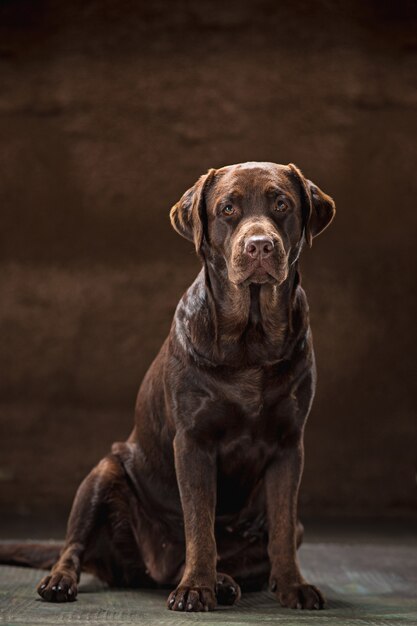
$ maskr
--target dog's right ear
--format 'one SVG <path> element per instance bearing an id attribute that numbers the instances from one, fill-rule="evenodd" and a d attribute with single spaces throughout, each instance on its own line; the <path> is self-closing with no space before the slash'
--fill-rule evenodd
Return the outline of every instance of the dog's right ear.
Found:
<path id="1" fill-rule="evenodd" d="M 195 184 L 183 194 L 181 198 L 172 208 L 170 212 L 170 217 L 173 228 L 182 236 L 189 240 L 194 242 L 197 253 L 200 253 L 204 239 L 208 237 L 207 228 L 207 215 L 205 201 L 205 194 L 215 174 L 216 169 L 210 169 L 207 174 L 201 176 Z"/>

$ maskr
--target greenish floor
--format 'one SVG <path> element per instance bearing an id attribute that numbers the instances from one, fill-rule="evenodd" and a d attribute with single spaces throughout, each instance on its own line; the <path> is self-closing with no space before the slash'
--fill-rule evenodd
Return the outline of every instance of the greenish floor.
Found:
<path id="1" fill-rule="evenodd" d="M 4 566 L 0 567 L 0 623 L 14 625 L 46 625 L 70 624 L 162 626 L 198 622 L 208 624 L 242 626 L 250 624 L 277 624 L 284 626 L 320 625 L 363 626 L 417 625 L 417 546 L 385 541 L 378 544 L 351 543 L 308 543 L 300 549 L 300 558 L 305 576 L 322 589 L 327 599 L 327 609 L 319 612 L 297 611 L 280 608 L 269 592 L 245 594 L 235 607 L 222 607 L 211 613 L 196 614 L 172 613 L 165 606 L 167 591 L 143 591 L 109 590 L 88 575 L 82 577 L 77 602 L 69 604 L 50 604 L 39 600 L 33 588 L 42 575 L 40 571 Z"/>

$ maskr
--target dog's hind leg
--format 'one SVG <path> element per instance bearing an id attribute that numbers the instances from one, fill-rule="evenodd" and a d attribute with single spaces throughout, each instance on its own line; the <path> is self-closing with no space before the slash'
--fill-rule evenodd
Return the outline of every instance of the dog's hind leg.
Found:
<path id="1" fill-rule="evenodd" d="M 51 569 L 54 564 L 58 559 L 62 549 L 63 543 L 51 543 L 15 542 L 6 541 L 0 543 L 0 564 L 35 568 L 42 569 Z"/>
<path id="2" fill-rule="evenodd" d="M 82 482 L 76 494 L 69 518 L 65 542 L 59 558 L 48 575 L 42 579 L 37 588 L 38 593 L 45 601 L 62 602 L 75 600 L 77 593 L 77 584 L 79 580 L 84 555 L 93 541 L 106 513 L 106 504 L 109 494 L 119 484 L 125 482 L 125 474 L 122 466 L 116 457 L 110 454 L 99 463 Z"/>

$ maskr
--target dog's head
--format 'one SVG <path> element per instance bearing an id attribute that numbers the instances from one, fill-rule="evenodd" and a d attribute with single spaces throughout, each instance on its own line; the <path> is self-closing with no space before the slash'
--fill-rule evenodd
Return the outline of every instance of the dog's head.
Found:
<path id="1" fill-rule="evenodd" d="M 311 246 L 312 240 L 329 225 L 335 215 L 335 205 L 332 199 L 306 178 L 294 164 L 286 166 L 272 163 L 250 162 L 210 170 L 193 185 L 171 209 L 171 222 L 175 229 L 184 237 L 194 242 L 198 253 L 216 267 L 225 269 L 231 282 L 238 285 L 271 283 L 280 284 L 287 278 L 290 266 L 298 259 L 304 240 Z"/>

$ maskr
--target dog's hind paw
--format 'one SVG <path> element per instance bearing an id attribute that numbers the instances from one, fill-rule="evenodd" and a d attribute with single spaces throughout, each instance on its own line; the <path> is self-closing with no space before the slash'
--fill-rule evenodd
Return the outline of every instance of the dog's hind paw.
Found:
<path id="1" fill-rule="evenodd" d="M 241 595 L 241 591 L 239 586 L 230 575 L 219 573 L 217 574 L 216 591 L 216 596 L 218 604 L 223 605 L 233 605 L 240 599 Z"/>
<path id="2" fill-rule="evenodd" d="M 77 583 L 75 578 L 65 573 L 56 572 L 46 576 L 40 582 L 37 588 L 38 593 L 42 599 L 51 602 L 70 602 L 75 601 L 77 594 Z"/>

